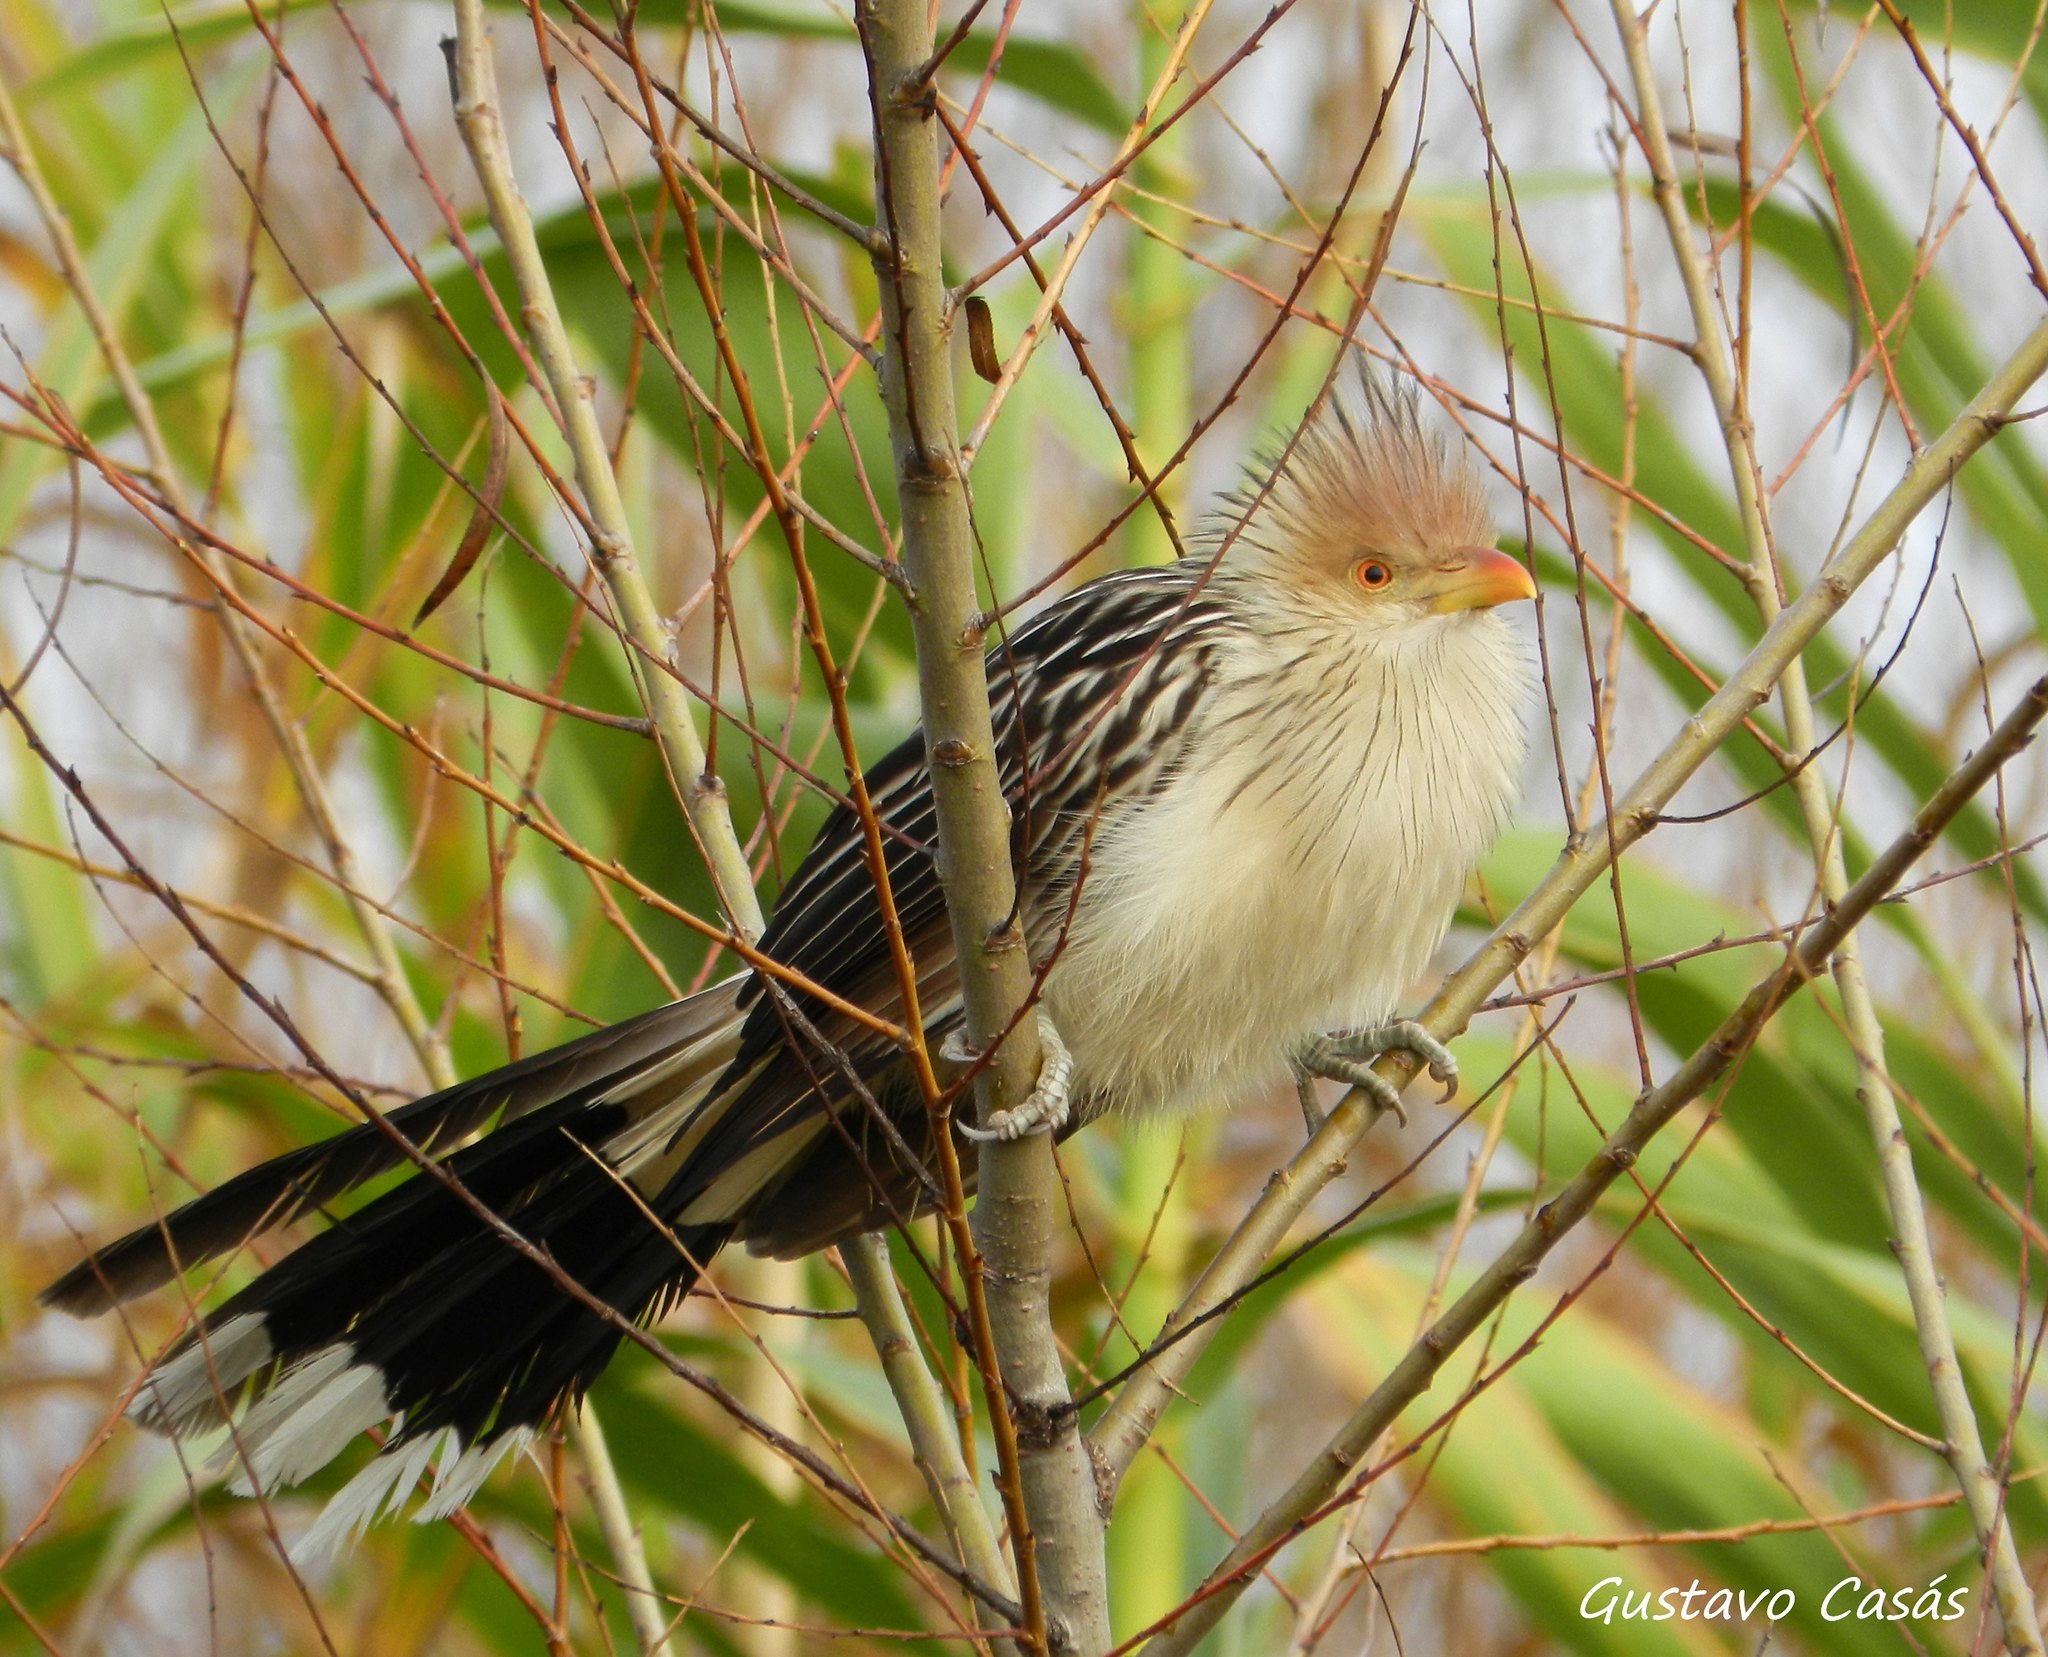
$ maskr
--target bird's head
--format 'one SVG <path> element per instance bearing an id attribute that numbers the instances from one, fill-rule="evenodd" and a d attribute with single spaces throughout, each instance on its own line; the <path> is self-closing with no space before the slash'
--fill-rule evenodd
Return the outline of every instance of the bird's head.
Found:
<path id="1" fill-rule="evenodd" d="M 1535 596 L 1534 580 L 1521 562 L 1495 548 L 1492 522 L 1478 477 L 1469 463 L 1421 423 L 1415 395 L 1363 374 L 1361 395 L 1352 402 L 1332 398 L 1324 414 L 1302 433 L 1280 465 L 1242 536 L 1247 556 L 1230 560 L 1269 588 L 1283 588 L 1295 602 L 1323 618 L 1339 618 L 1371 631 L 1475 613 Z"/>

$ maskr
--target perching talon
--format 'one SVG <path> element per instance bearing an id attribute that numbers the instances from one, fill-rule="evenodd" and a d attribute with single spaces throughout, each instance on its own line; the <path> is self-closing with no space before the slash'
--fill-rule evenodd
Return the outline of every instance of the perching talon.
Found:
<path id="1" fill-rule="evenodd" d="M 1313 1139 L 1325 1122 L 1326 1114 L 1321 1108 L 1316 1096 L 1315 1085 L 1317 1078 L 1313 1072 L 1297 1064 L 1295 1074 L 1297 1095 L 1305 1126 L 1307 1138 Z"/>
<path id="2" fill-rule="evenodd" d="M 986 1129 L 955 1120 L 958 1133 L 977 1142 L 1009 1142 L 1037 1132 L 1057 1133 L 1068 1122 L 1071 1106 L 1072 1056 L 1044 1008 L 1038 1008 L 1036 1017 L 1042 1052 L 1038 1082 L 1023 1104 L 994 1114 Z"/>
<path id="3" fill-rule="evenodd" d="M 1371 1068 L 1373 1060 L 1389 1051 L 1407 1051 L 1422 1059 L 1431 1077 L 1444 1087 L 1443 1100 L 1448 1101 L 1458 1089 L 1458 1062 L 1445 1046 L 1414 1020 L 1400 1020 L 1376 1027 L 1316 1039 L 1307 1044 L 1296 1060 L 1297 1071 L 1346 1083 L 1366 1091 L 1383 1110 L 1391 1110 L 1405 1127 L 1407 1119 L 1398 1101 L 1398 1090 Z"/>

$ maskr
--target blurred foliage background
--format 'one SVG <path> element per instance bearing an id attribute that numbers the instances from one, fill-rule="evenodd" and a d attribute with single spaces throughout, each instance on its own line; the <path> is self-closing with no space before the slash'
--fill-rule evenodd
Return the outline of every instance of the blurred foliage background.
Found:
<path id="1" fill-rule="evenodd" d="M 190 1315 L 175 1292 L 80 1326 L 39 1311 L 32 1294 L 92 1240 L 331 1130 L 345 1113 L 223 963 L 371 1097 L 393 1101 L 649 1006 L 730 965 L 650 896 L 705 918 L 716 905 L 640 711 L 572 520 L 552 492 L 566 460 L 494 305 L 517 308 L 457 135 L 438 43 L 446 14 L 420 0 L 0 0 L 0 679 L 116 831 L 108 838 L 0 720 L 0 1650 L 440 1652 L 630 1649 L 611 1557 L 572 1464 L 558 1450 L 500 1472 L 470 1526 L 383 1524 L 347 1557 L 295 1574 L 272 1528 L 289 1538 L 354 1457 L 267 1514 L 118 1412 L 140 1364 Z M 1552 706 L 1521 818 L 1476 883 L 1447 959 L 1539 877 L 1760 633 L 1727 458 L 1687 345 L 1693 326 L 1649 195 L 1613 21 L 1603 7 L 1471 0 L 1411 14 L 1398 0 L 1203 7 L 1168 109 L 1227 69 L 1109 195 L 1065 302 L 1176 522 L 1193 523 L 1246 456 L 1301 417 L 1345 335 L 1402 370 L 1492 477 L 1502 537 L 1534 556 L 1548 591 L 1540 621 Z M 1937 1431 L 1832 990 L 1797 1001 L 1482 1342 L 1492 1362 L 1568 1309 L 1482 1393 L 1461 1353 L 1402 1430 L 1456 1420 L 1283 1555 L 1204 1649 L 1220 1654 L 1988 1650 L 1998 1638 L 1968 1525 L 1944 1466 L 1895 1427 Z M 1460 1045 L 1465 1092 L 1378 1129 L 1319 1203 L 1326 1224 L 1364 1207 L 1249 1297 L 1132 1473 L 1109 1533 L 1117 1626 L 1134 1634 L 1175 1603 L 1630 1100 L 1707 1036 L 1815 903 L 1769 708 Z M 2042 312 L 2015 228 L 2048 224 L 2042 7 L 2028 0 L 1907 6 L 1931 82 L 1880 9 L 1664 0 L 1648 30 L 1687 209 L 1717 256 L 1788 585 L 1800 586 Z M 648 575 L 771 901 L 837 780 L 788 560 L 761 524 L 759 487 L 648 331 L 733 413 L 646 139 L 572 45 L 572 13 L 546 6 L 574 170 L 552 120 L 528 13 L 498 13 L 507 124 L 577 348 L 594 378 Z M 2030 850 L 2048 815 L 2032 754 L 1933 851 L 1923 874 L 1955 875 L 1886 905 L 1866 946 L 1965 1371 L 2025 1560 L 2048 1565 L 2034 1091 L 2041 1010 L 2028 941 L 2048 902 Z M 1808 657 L 1852 872 L 2042 670 L 2048 465 L 2039 425 L 2016 425 L 1958 479 Z M 640 1353 L 595 1391 L 679 1650 L 962 1649 L 955 1599 Z M 854 550 L 813 540 L 847 701 L 870 754 L 917 715 L 909 626 L 871 562 L 891 554 L 894 505 L 880 402 L 818 306 L 857 338 L 876 309 L 864 253 L 684 126 L 674 142 L 724 199 L 699 225 L 726 321 L 803 496 Z M 1291 1097 L 1177 1125 L 1109 1126 L 1061 1151 L 1074 1225 L 1055 1309 L 1079 1386 L 1146 1340 L 1300 1135 Z M 989 5 L 939 81 L 1016 224 L 1029 228 L 1111 162 L 1185 23 L 1145 1 Z M 827 0 L 652 0 L 636 13 L 643 49 L 712 120 L 819 201 L 870 223 L 869 106 L 852 22 Z M 896 1511 L 934 1521 L 836 1261 L 720 1265 L 743 1304 L 697 1297 L 663 1337 L 857 1476 Z M 1171 555 L 1072 351 L 1038 349 L 973 454 L 976 529 L 993 594 Z M 253 646 L 330 797 L 347 862 L 312 826 L 212 588 L 107 471 L 156 465 L 82 291 L 155 417 L 172 480 L 264 624 Z M 1587 1619 L 1600 1580 L 1795 1591 L 1788 1618 L 1643 1624 Z M 539 457 L 515 445 L 480 564 L 429 622 L 412 616 L 462 540 L 489 448 L 488 374 Z M 1969 1586 L 1958 1622 L 1824 1621 L 1842 1578 Z M 1010 245 L 963 170 L 952 175 L 949 274 L 980 270 Z M 1014 349 L 1038 290 L 1016 262 L 988 285 L 999 350 Z M 902 1272 L 941 1373 L 973 1394 L 936 1297 Z M 38 212 L 31 171 L 68 219 L 86 278 L 65 270 Z M 482 777 L 527 815 L 517 821 L 436 762 Z M 779 238 L 804 295 L 737 228 Z M 162 894 L 177 892 L 221 959 L 201 954 Z M 964 418 L 990 396 L 960 352 Z"/>

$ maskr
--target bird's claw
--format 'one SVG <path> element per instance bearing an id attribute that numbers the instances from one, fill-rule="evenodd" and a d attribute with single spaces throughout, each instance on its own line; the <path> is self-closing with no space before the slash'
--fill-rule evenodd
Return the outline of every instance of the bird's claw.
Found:
<path id="1" fill-rule="evenodd" d="M 977 1142 L 1010 1142 L 1034 1133 L 1057 1133 L 1068 1121 L 1071 1109 L 1072 1056 L 1047 1013 L 1040 1007 L 1036 1016 L 1042 1053 L 1038 1081 L 1022 1104 L 993 1114 L 984 1128 L 956 1120 L 955 1127 L 963 1136 Z"/>
<path id="2" fill-rule="evenodd" d="M 1307 1138 L 1312 1139 L 1321 1129 L 1326 1118 L 1316 1096 L 1316 1075 L 1303 1066 L 1297 1065 L 1295 1075 L 1297 1095 L 1305 1126 Z"/>
<path id="3" fill-rule="evenodd" d="M 1406 1118 L 1399 1101 L 1399 1090 L 1372 1068 L 1373 1061 L 1388 1051 L 1408 1051 L 1421 1059 L 1429 1075 L 1443 1087 L 1442 1099 L 1448 1101 L 1456 1093 L 1459 1073 L 1456 1059 L 1445 1046 L 1414 1020 L 1397 1020 L 1381 1026 L 1313 1039 L 1297 1056 L 1296 1069 L 1303 1075 L 1324 1077 L 1357 1087 L 1369 1094 L 1381 1109 L 1393 1112 L 1405 1127 Z"/>

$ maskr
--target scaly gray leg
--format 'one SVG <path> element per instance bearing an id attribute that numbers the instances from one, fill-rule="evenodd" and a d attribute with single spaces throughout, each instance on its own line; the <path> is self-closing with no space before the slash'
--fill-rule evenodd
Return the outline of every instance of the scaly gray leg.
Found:
<path id="1" fill-rule="evenodd" d="M 1383 1110 L 1391 1111 L 1406 1125 L 1397 1089 L 1372 1069 L 1372 1060 L 1389 1051 L 1409 1051 L 1424 1061 L 1430 1076 L 1444 1086 L 1443 1098 L 1447 1100 L 1457 1091 L 1458 1063 L 1446 1047 L 1414 1020 L 1399 1020 L 1372 1028 L 1317 1038 L 1308 1043 L 1294 1060 L 1298 1076 L 1331 1078 L 1366 1091 Z M 1312 1120 L 1311 1133 L 1320 1125 L 1320 1112 Z M 1304 1092 L 1304 1115 L 1309 1116 L 1308 1095 Z"/>
<path id="2" fill-rule="evenodd" d="M 978 1142 L 1009 1142 L 1036 1132 L 1057 1133 L 1069 1119 L 1071 1103 L 1072 1056 L 1043 1007 L 1038 1008 L 1036 1016 L 1042 1052 L 1041 1069 L 1034 1089 L 1020 1105 L 995 1113 L 986 1129 L 956 1120 L 955 1127 L 963 1136 Z M 960 1057 L 950 1040 L 947 1056 Z"/>
<path id="3" fill-rule="evenodd" d="M 1306 1137 L 1312 1139 L 1321 1128 L 1327 1116 L 1317 1101 L 1315 1084 L 1318 1077 L 1298 1060 L 1294 1063 L 1297 1095 L 1306 1130 Z"/>

